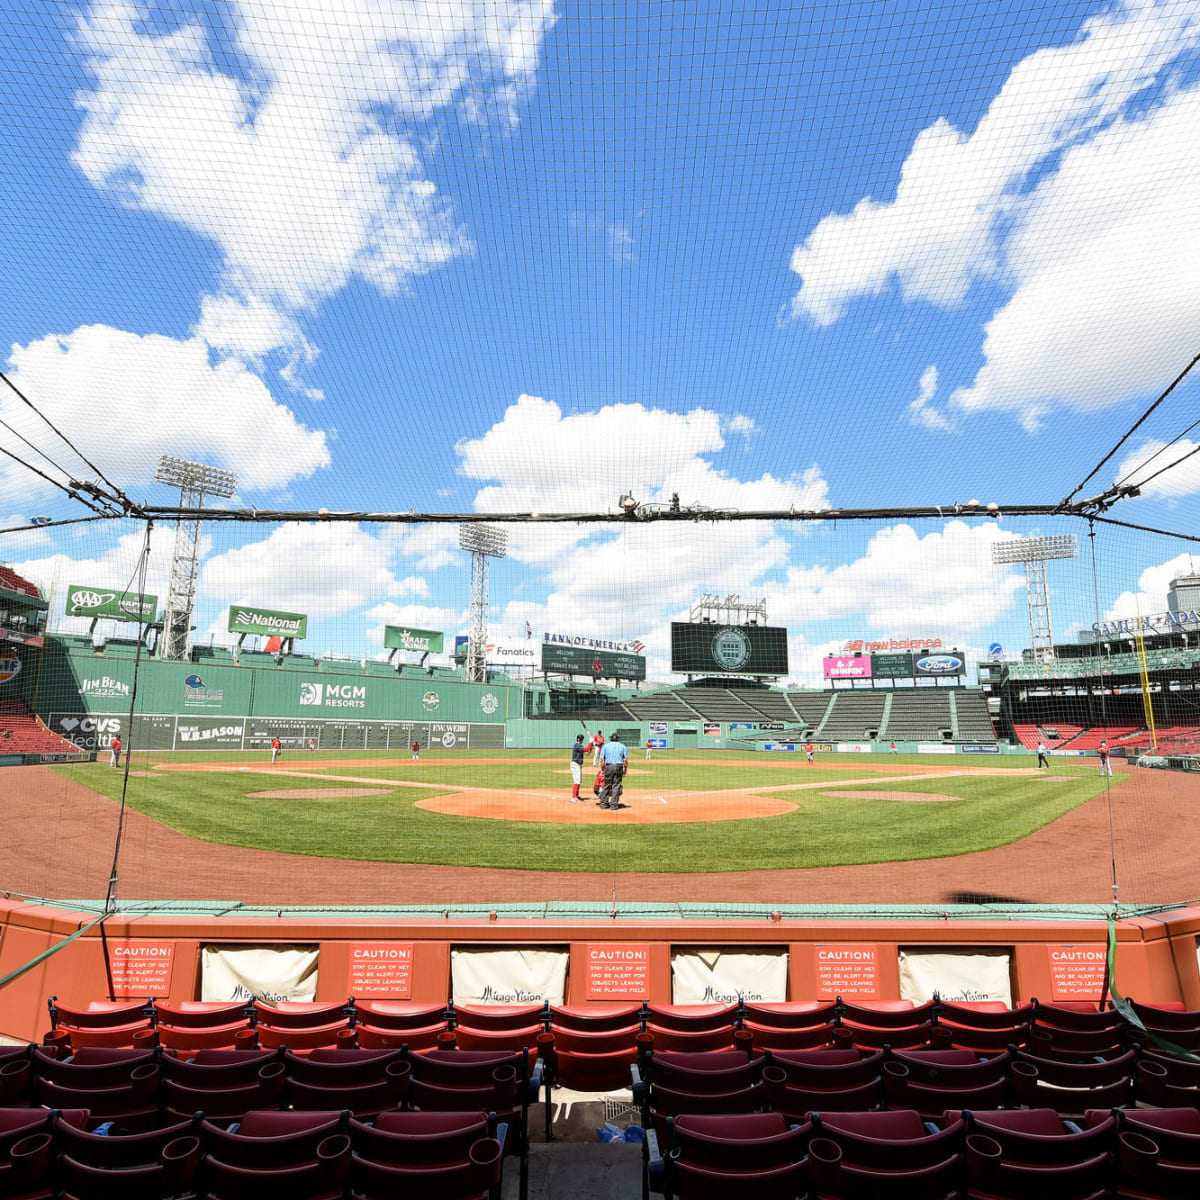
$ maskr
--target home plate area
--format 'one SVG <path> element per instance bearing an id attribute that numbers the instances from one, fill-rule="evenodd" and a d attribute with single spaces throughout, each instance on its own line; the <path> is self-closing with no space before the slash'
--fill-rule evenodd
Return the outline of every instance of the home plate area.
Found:
<path id="1" fill-rule="evenodd" d="M 501 820 L 549 823 L 618 825 L 731 821 L 784 815 L 795 810 L 796 805 L 786 800 L 735 790 L 701 791 L 679 791 L 625 788 L 621 800 L 623 807 L 615 811 L 598 809 L 596 798 L 588 787 L 584 793 L 584 803 L 572 803 L 565 792 L 476 789 L 419 800 L 415 807 L 442 814 Z"/>

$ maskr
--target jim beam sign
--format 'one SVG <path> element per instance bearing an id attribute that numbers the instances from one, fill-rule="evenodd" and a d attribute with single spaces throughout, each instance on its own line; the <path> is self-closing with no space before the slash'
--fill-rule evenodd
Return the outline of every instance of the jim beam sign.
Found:
<path id="1" fill-rule="evenodd" d="M 228 612 L 228 631 L 235 633 L 302 639 L 306 637 L 307 615 L 287 612 L 276 611 L 250 606 L 231 606 Z"/>

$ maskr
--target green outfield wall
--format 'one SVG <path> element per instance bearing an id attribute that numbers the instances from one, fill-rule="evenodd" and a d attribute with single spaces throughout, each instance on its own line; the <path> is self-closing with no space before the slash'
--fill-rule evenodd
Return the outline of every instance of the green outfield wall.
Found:
<path id="1" fill-rule="evenodd" d="M 319 749 L 403 749 L 413 741 L 449 747 L 501 748 L 505 743 L 504 722 L 521 713 L 521 689 L 509 683 L 475 684 L 426 676 L 416 678 L 352 670 L 296 669 L 295 663 L 280 667 L 161 662 L 145 655 L 137 665 L 132 657 L 91 653 L 49 638 L 30 700 L 49 728 L 85 750 L 104 750 L 118 734 L 128 744 L 144 750 L 224 750 L 265 748 L 277 736 L 288 747 L 307 747 L 311 740 Z"/>

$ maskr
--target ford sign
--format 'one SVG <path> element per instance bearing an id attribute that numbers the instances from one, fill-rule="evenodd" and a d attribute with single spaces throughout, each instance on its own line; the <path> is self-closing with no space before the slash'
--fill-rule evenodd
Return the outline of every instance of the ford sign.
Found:
<path id="1" fill-rule="evenodd" d="M 926 655 L 917 659 L 914 665 L 915 673 L 919 675 L 960 675 L 964 673 L 964 661 L 962 657 L 953 654 Z"/>

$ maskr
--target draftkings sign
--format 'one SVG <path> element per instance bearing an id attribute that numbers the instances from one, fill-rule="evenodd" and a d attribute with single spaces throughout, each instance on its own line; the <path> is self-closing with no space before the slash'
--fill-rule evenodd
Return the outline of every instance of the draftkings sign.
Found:
<path id="1" fill-rule="evenodd" d="M 384 644 L 386 648 L 421 653 L 439 653 L 443 652 L 444 638 L 443 632 L 396 626 L 385 625 Z"/>

